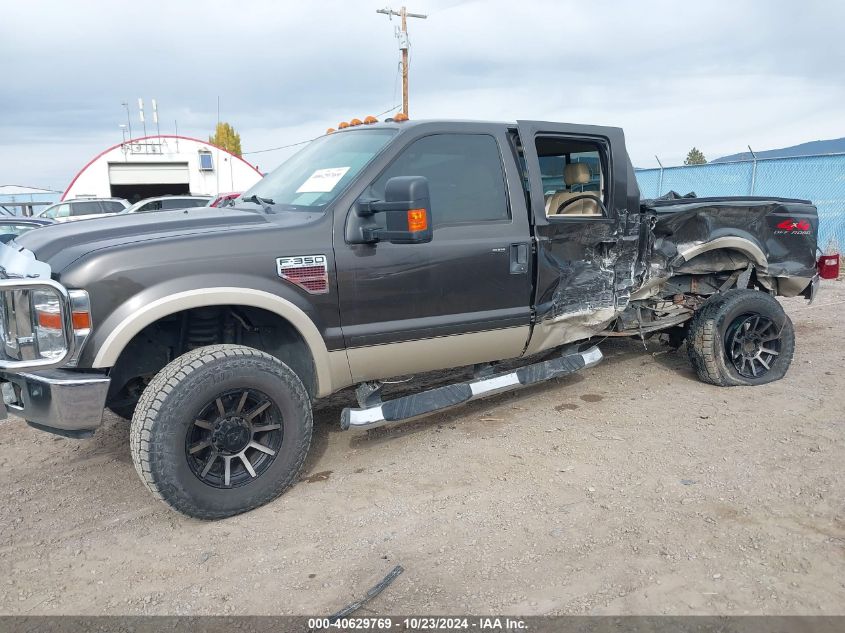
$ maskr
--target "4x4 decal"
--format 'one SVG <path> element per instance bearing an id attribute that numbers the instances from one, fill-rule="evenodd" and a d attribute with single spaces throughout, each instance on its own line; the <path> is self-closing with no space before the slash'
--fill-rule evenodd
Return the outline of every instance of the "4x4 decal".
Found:
<path id="1" fill-rule="evenodd" d="M 777 224 L 777 230 L 774 234 L 793 234 L 806 235 L 810 234 L 811 225 L 805 220 L 800 220 L 788 219 Z"/>

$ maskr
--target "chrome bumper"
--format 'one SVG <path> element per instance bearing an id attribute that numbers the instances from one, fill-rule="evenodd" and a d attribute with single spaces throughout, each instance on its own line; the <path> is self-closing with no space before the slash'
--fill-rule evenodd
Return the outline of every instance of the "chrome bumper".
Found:
<path id="1" fill-rule="evenodd" d="M 28 424 L 37 428 L 70 437 L 87 437 L 101 424 L 110 379 L 100 373 L 53 369 L 26 373 L 12 373 L 0 372 L 0 389 L 3 397 L 0 406 L 0 419 L 7 417 L 7 411 L 26 420 Z"/>

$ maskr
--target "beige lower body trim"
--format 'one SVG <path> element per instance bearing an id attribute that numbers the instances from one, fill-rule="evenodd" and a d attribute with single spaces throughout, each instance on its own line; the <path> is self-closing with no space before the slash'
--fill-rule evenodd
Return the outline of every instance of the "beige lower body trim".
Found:
<path id="1" fill-rule="evenodd" d="M 317 394 L 318 397 L 325 397 L 336 391 L 348 386 L 354 384 L 351 373 L 347 354 L 346 350 L 328 352 L 329 371 L 331 376 L 331 384 L 327 386 L 330 387 L 331 391 L 326 391 L 321 384 Z"/>
<path id="2" fill-rule="evenodd" d="M 687 262 L 697 256 L 710 251 L 722 249 L 734 249 L 742 252 L 748 255 L 759 267 L 767 268 L 767 260 L 765 255 L 761 249 L 751 241 L 744 238 L 733 236 L 725 236 L 707 242 L 690 245 L 680 245 L 678 248 L 678 256 L 682 257 Z"/>
<path id="3" fill-rule="evenodd" d="M 812 278 L 794 277 L 777 277 L 777 294 L 786 297 L 793 297 L 804 291 L 812 282 Z"/>
<path id="4" fill-rule="evenodd" d="M 530 341 L 526 350 L 526 355 L 531 355 L 569 343 L 590 338 L 603 330 L 615 319 L 619 312 L 611 307 L 587 311 L 583 313 L 564 314 L 556 319 L 549 319 L 535 324 Z"/>
<path id="5" fill-rule="evenodd" d="M 530 329 L 527 325 L 511 328 L 378 345 L 354 348 L 347 350 L 353 383 L 463 366 L 517 357 L 522 354 Z"/>

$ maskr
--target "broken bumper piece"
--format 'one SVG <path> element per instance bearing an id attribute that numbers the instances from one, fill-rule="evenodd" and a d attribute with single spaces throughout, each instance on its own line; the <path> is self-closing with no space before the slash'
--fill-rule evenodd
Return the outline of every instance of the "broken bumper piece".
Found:
<path id="1" fill-rule="evenodd" d="M 598 364 L 603 358 L 601 351 L 595 346 L 583 352 L 567 355 L 519 368 L 509 373 L 462 383 L 452 384 L 399 398 L 367 408 L 345 408 L 341 415 L 341 430 L 356 429 L 370 429 L 388 424 L 404 422 L 443 411 L 462 404 L 496 394 L 517 389 L 567 375 Z"/>

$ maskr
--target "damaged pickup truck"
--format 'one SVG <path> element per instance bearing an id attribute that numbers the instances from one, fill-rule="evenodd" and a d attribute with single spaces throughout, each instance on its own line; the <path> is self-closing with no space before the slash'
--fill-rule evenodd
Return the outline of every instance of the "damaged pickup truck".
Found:
<path id="1" fill-rule="evenodd" d="M 0 247 L 0 379 L 6 408 L 34 427 L 72 437 L 87 437 L 101 424 L 104 407 L 131 420 L 130 453 L 147 488 L 174 509 L 199 518 L 219 518 L 250 510 L 276 497 L 295 482 L 311 442 L 313 401 L 356 384 L 357 405 L 342 410 L 342 429 L 366 429 L 416 418 L 496 393 L 542 382 L 592 366 L 603 358 L 595 342 L 609 336 L 647 337 L 661 331 L 676 345 L 686 344 L 692 365 L 703 382 L 724 386 L 763 384 L 783 377 L 793 357 L 794 329 L 775 296 L 815 296 L 817 209 L 807 201 L 766 198 L 690 199 L 642 202 L 621 129 L 530 121 L 510 122 L 392 121 L 349 126 L 316 139 L 225 209 L 187 209 L 154 214 L 119 216 L 42 228 Z M 383 400 L 382 380 L 456 367 L 472 368 L 472 379 Z M 499 361 L 525 359 L 518 369 L 503 370 Z"/>

